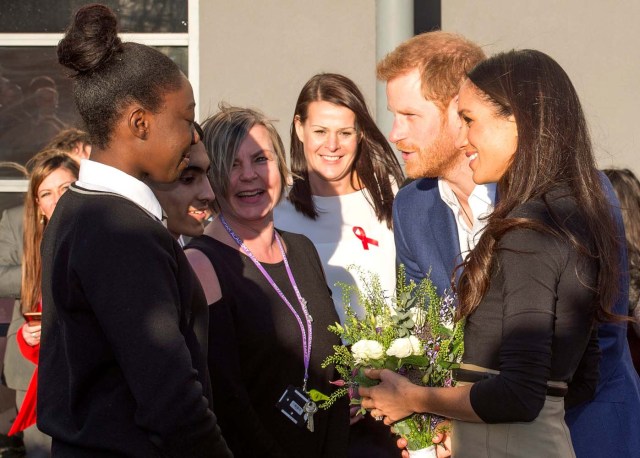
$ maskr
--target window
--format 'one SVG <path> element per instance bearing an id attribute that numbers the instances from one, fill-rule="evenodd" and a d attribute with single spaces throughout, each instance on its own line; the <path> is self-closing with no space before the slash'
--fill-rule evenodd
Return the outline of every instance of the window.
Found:
<path id="1" fill-rule="evenodd" d="M 71 80 L 64 75 L 65 69 L 57 63 L 56 47 L 73 14 L 86 0 L 22 0 L 18 2 L 4 2 L 0 14 L 0 161 L 11 161 L 23 164 L 57 132 L 66 126 L 81 127 L 81 122 L 73 104 Z M 173 59 L 191 79 L 197 101 L 198 87 L 198 35 L 198 0 L 102 0 L 101 2 L 114 10 L 119 18 L 122 41 L 135 41 L 155 47 Z M 24 192 L 27 183 L 14 168 L 0 167 L 0 192 Z M 5 208 L 0 197 L 0 211 Z"/>

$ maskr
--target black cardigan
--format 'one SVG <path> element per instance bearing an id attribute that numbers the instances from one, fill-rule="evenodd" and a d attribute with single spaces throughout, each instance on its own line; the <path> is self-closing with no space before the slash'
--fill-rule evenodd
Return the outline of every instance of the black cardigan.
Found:
<path id="1" fill-rule="evenodd" d="M 53 437 L 52 450 L 65 456 L 191 456 L 231 456 L 209 405 L 210 386 L 206 366 L 206 350 L 202 350 L 197 338 L 206 328 L 208 318 L 204 294 L 180 247 L 158 220 L 131 201 L 114 194 L 95 192 L 72 186 L 60 201 L 46 230 L 42 246 L 43 264 L 43 327 L 40 357 L 37 413 L 39 429 Z"/>
<path id="2" fill-rule="evenodd" d="M 462 361 L 501 371 L 500 375 L 474 384 L 471 390 L 471 405 L 481 419 L 488 423 L 531 421 L 537 417 L 545 401 L 547 380 L 573 382 L 571 402 L 590 400 L 596 390 L 599 352 L 596 333 L 592 333 L 597 300 L 593 289 L 597 286 L 598 265 L 597 260 L 580 253 L 565 236 L 555 236 L 547 232 L 518 228 L 506 233 L 498 243 L 494 252 L 490 286 L 477 308 L 467 319 L 465 327 L 465 352 Z M 593 249 L 593 241 L 576 203 L 565 188 L 558 188 L 548 194 L 548 206 L 540 199 L 534 199 L 515 209 L 509 216 L 529 218 L 555 230 L 561 230 L 557 222 L 561 221 L 586 248 Z"/>

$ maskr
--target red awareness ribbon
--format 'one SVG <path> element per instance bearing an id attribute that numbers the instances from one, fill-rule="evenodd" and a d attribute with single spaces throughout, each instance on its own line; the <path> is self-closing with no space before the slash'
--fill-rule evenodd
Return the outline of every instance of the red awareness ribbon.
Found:
<path id="1" fill-rule="evenodd" d="M 367 237 L 364 230 L 360 227 L 353 227 L 353 231 L 357 238 L 362 241 L 363 249 L 368 250 L 369 250 L 369 246 L 367 245 L 371 244 L 375 246 L 378 246 L 378 241 L 375 240 Z"/>

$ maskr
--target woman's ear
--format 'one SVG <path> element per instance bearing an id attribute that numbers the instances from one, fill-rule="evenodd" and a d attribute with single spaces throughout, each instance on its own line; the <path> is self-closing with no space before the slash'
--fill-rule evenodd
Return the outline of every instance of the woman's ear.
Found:
<path id="1" fill-rule="evenodd" d="M 295 115 L 297 116 L 294 116 L 294 124 L 295 126 L 296 134 L 300 142 L 304 143 L 304 127 L 301 121 L 301 119 L 299 115 Z"/>
<path id="2" fill-rule="evenodd" d="M 128 127 L 131 133 L 138 138 L 145 140 L 148 138 L 149 132 L 149 127 L 151 114 L 143 108 L 138 106 L 134 106 L 131 110 L 128 117 Z"/>

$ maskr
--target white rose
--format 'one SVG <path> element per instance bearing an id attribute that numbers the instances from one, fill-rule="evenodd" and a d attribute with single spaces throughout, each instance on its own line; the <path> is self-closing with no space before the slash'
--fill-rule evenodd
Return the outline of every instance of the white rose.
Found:
<path id="1" fill-rule="evenodd" d="M 389 348 L 385 353 L 389 356 L 394 356 L 398 358 L 405 358 L 412 355 L 418 355 L 422 354 L 422 350 L 421 345 L 419 339 L 412 335 L 407 338 L 399 338 L 394 340 L 391 344 Z"/>
<path id="2" fill-rule="evenodd" d="M 380 343 L 374 340 L 361 340 L 352 345 L 351 350 L 356 362 L 360 363 L 369 360 L 374 360 L 382 358 L 384 354 L 384 349 Z"/>
<path id="3" fill-rule="evenodd" d="M 422 345 L 419 339 L 413 335 L 412 334 L 409 338 L 412 348 L 412 355 L 422 355 L 424 354 L 424 350 Z"/>

